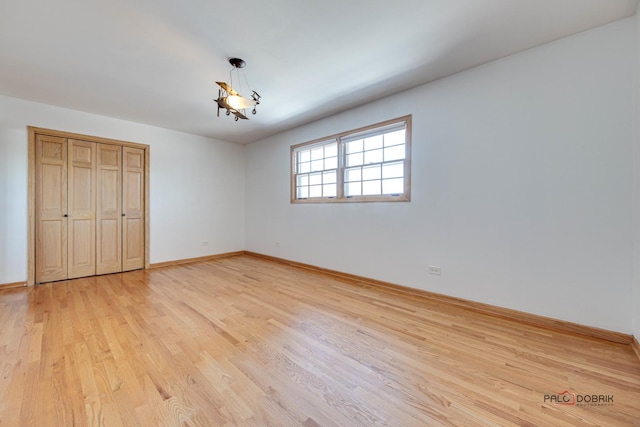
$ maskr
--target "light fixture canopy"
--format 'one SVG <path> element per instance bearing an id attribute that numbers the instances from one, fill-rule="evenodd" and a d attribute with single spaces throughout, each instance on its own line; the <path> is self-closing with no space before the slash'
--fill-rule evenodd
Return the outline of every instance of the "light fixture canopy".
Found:
<path id="1" fill-rule="evenodd" d="M 246 66 L 246 62 L 242 59 L 238 58 L 229 58 L 229 63 L 236 68 L 243 68 Z"/>
<path id="2" fill-rule="evenodd" d="M 246 66 L 246 62 L 242 59 L 233 57 L 228 60 L 233 67 L 229 73 L 229 83 L 223 82 L 216 82 L 220 87 L 217 100 L 215 99 L 218 106 L 217 116 L 219 117 L 220 113 L 220 109 L 226 110 L 226 115 L 233 113 L 236 122 L 240 119 L 248 120 L 245 110 L 250 108 L 253 115 L 257 113 L 256 107 L 260 102 L 260 96 L 257 92 L 250 89 L 249 85 L 244 72 L 240 70 Z M 232 88 L 234 72 L 241 92 L 244 88 L 240 79 L 240 73 L 242 73 L 247 90 L 251 92 L 250 98 L 244 97 Z"/>

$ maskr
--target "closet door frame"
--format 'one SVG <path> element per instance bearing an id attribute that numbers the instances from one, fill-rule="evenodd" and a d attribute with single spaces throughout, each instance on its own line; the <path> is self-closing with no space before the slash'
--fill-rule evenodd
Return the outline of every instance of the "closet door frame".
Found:
<path id="1" fill-rule="evenodd" d="M 136 143 L 68 132 L 43 128 L 28 126 L 28 242 L 28 275 L 27 286 L 35 286 L 36 260 L 36 148 L 36 135 L 44 135 L 104 144 L 135 148 L 144 150 L 144 264 L 144 270 L 149 268 L 150 241 L 149 236 L 149 205 L 149 181 L 149 167 L 150 149 L 149 145 Z"/>

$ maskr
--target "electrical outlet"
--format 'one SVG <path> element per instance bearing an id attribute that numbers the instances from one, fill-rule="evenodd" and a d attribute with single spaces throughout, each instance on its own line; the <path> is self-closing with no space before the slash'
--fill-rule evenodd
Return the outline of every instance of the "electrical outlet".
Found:
<path id="1" fill-rule="evenodd" d="M 441 267 L 437 266 L 429 266 L 428 269 L 428 273 L 434 275 L 441 275 Z"/>
<path id="2" fill-rule="evenodd" d="M 280 247 L 281 246 L 281 242 L 279 241 L 275 241 L 275 245 L 276 247 Z"/>
<path id="3" fill-rule="evenodd" d="M 206 241 L 202 241 L 201 244 L 201 246 L 206 247 L 204 246 L 208 246 L 208 243 L 210 242 Z"/>

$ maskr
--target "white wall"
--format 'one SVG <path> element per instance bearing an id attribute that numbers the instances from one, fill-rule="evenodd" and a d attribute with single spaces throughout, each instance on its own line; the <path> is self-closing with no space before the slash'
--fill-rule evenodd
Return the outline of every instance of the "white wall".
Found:
<path id="1" fill-rule="evenodd" d="M 242 250 L 244 246 L 244 147 L 235 144 L 81 112 L 0 96 L 0 284 L 27 280 L 27 125 L 141 143 L 150 145 L 150 263 Z M 202 247 L 201 241 L 209 241 L 208 246 Z"/>
<path id="2" fill-rule="evenodd" d="M 634 34 L 634 17 L 517 54 L 303 127 L 252 144 L 247 147 L 246 246 L 248 250 L 431 291 L 622 332 L 632 333 L 632 174 Z M 289 203 L 289 146 L 406 114 L 413 114 L 412 202 L 408 203 L 370 203 L 295 205 Z M 427 275 L 427 265 L 442 266 L 442 276 Z"/>

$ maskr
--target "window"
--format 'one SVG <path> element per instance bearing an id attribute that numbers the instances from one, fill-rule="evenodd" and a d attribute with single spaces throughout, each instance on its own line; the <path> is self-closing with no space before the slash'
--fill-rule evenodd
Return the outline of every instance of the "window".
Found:
<path id="1" fill-rule="evenodd" d="M 291 147 L 291 203 L 326 202 L 399 201 L 410 201 L 410 135 L 411 115 Z"/>

